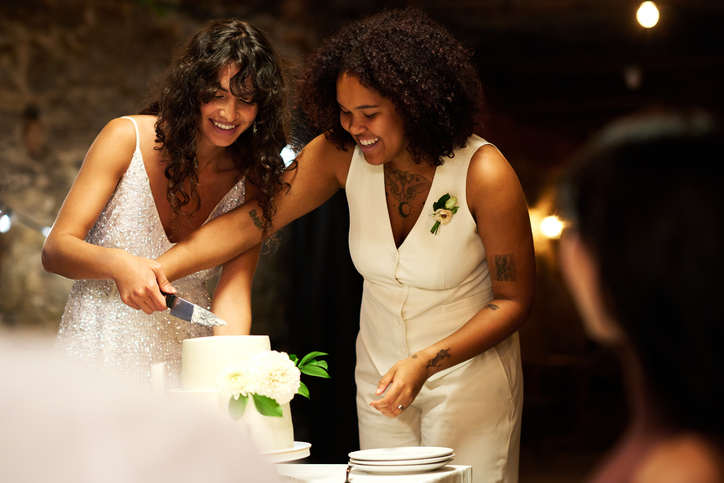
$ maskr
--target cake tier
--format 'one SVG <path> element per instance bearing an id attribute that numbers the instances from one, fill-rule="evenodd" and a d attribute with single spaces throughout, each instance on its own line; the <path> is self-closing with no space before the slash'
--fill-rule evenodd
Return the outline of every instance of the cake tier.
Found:
<path id="1" fill-rule="evenodd" d="M 282 406 L 282 417 L 270 417 L 261 415 L 256 409 L 253 400 L 249 401 L 242 417 L 238 421 L 234 421 L 228 414 L 228 408 L 229 398 L 224 396 L 213 390 L 194 390 L 176 389 L 171 391 L 172 396 L 178 400 L 195 407 L 199 410 L 217 414 L 221 416 L 231 424 L 236 424 L 243 430 L 248 431 L 253 441 L 262 452 L 267 452 L 290 449 L 294 447 L 294 438 L 290 407 L 286 404 Z"/>
<path id="2" fill-rule="evenodd" d="M 231 365 L 239 362 L 252 354 L 271 350 L 269 336 L 216 336 L 183 340 L 182 357 L 182 382 L 184 390 L 216 390 L 218 378 L 222 371 Z"/>
<path id="3" fill-rule="evenodd" d="M 203 411 L 209 411 L 220 415 L 231 424 L 235 424 L 249 432 L 252 439 L 262 451 L 266 452 L 290 449 L 294 447 L 294 435 L 290 408 L 288 403 L 282 406 L 282 417 L 270 417 L 259 414 L 252 400 L 248 402 L 244 414 L 239 421 L 235 421 L 228 413 L 229 398 L 217 392 L 218 378 L 221 373 L 230 366 L 241 361 L 254 354 L 271 350 L 269 336 L 213 336 L 184 340 L 182 350 L 182 388 L 171 390 L 171 394 L 177 399 L 194 406 Z"/>

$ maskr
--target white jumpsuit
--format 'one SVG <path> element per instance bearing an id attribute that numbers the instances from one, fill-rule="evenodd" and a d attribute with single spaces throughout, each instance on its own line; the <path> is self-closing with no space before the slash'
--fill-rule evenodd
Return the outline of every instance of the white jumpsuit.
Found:
<path id="1" fill-rule="evenodd" d="M 478 148 L 488 142 L 473 135 L 465 147 L 456 151 L 454 157 L 437 168 L 423 211 L 412 230 L 399 248 L 395 246 L 386 202 L 383 166 L 367 165 L 359 148 L 355 148 L 346 184 L 350 215 L 349 243 L 352 260 L 364 279 L 356 365 L 357 402 L 361 448 L 405 446 L 443 446 L 455 449 L 455 464 L 472 465 L 474 482 L 517 482 L 523 388 L 519 341 L 517 333 L 480 355 L 434 375 L 427 381 L 413 404 L 397 418 L 386 417 L 370 406 L 378 382 L 393 364 L 453 333 L 494 298 L 484 247 L 466 202 L 466 176 L 471 157 Z M 459 207 L 449 224 L 441 226 L 437 234 L 432 234 L 432 204 L 446 193 L 457 198 Z"/>

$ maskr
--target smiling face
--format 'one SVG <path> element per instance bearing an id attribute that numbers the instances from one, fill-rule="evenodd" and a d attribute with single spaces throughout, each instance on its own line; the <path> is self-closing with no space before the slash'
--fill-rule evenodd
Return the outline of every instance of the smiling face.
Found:
<path id="1" fill-rule="evenodd" d="M 238 65 L 230 64 L 223 68 L 219 73 L 220 88 L 209 103 L 202 103 L 200 107 L 201 120 L 199 128 L 201 136 L 200 143 L 205 141 L 217 147 L 228 147 L 252 124 L 258 112 L 258 105 L 250 102 L 252 98 L 237 98 L 232 94 L 229 86 L 231 78 L 240 70 Z"/>
<path id="2" fill-rule="evenodd" d="M 407 149 L 408 143 L 402 118 L 396 111 L 394 104 L 388 99 L 362 85 L 357 77 L 342 73 L 336 83 L 337 99 L 340 109 L 340 122 L 342 126 L 354 139 L 362 151 L 367 162 L 373 165 L 380 165 L 392 161 L 406 163 L 410 158 Z"/>

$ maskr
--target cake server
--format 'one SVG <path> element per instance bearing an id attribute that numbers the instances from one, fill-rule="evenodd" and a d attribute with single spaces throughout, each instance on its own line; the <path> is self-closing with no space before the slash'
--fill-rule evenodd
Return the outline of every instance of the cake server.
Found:
<path id="1" fill-rule="evenodd" d="M 190 302 L 174 294 L 167 293 L 162 291 L 161 293 L 165 296 L 167 306 L 170 310 L 171 315 L 191 323 L 209 327 L 220 326 L 226 325 L 225 321 L 218 317 L 208 310 Z"/>

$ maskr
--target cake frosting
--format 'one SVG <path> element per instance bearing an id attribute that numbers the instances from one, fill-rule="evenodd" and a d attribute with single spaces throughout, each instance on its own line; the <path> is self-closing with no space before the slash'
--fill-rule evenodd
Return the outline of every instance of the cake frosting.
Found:
<path id="1" fill-rule="evenodd" d="M 213 411 L 228 419 L 229 423 L 239 425 L 250 433 L 252 439 L 262 451 L 270 452 L 294 448 L 294 439 L 291 412 L 288 403 L 282 405 L 282 417 L 272 417 L 259 414 L 253 402 L 248 403 L 243 415 L 238 421 L 234 421 L 228 413 L 229 397 L 219 393 L 217 389 L 219 375 L 228 367 L 241 362 L 255 354 L 271 350 L 269 336 L 215 336 L 183 340 L 182 352 L 182 388 L 170 390 L 174 396 L 196 406 L 202 410 Z"/>

